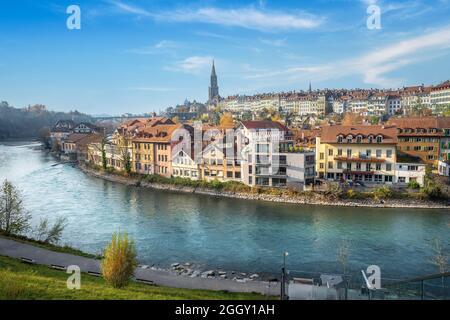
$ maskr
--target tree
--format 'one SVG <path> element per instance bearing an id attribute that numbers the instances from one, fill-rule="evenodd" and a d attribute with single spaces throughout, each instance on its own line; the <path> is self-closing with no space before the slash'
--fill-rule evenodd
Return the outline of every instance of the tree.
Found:
<path id="1" fill-rule="evenodd" d="M 348 264 L 348 260 L 350 255 L 350 248 L 351 250 L 350 242 L 346 240 L 342 240 L 339 245 L 337 252 L 337 260 L 340 264 L 342 268 L 344 277 L 346 275 L 347 271 Z"/>
<path id="2" fill-rule="evenodd" d="M 363 119 L 362 118 L 361 116 L 355 113 L 346 113 L 342 122 L 342 125 L 346 126 L 350 126 L 354 125 L 361 124 Z"/>
<path id="3" fill-rule="evenodd" d="M 131 173 L 132 167 L 131 158 L 130 154 L 128 150 L 128 143 L 126 138 L 122 136 L 121 138 L 120 136 L 118 143 L 118 147 L 121 159 L 122 160 L 125 172 L 129 175 Z"/>
<path id="4" fill-rule="evenodd" d="M 234 126 L 234 122 L 233 117 L 231 113 L 227 112 L 222 115 L 220 119 L 220 125 L 223 127 L 232 127 Z"/>
<path id="5" fill-rule="evenodd" d="M 103 170 L 106 170 L 107 168 L 106 148 L 106 146 L 107 142 L 105 137 L 103 138 L 102 139 L 101 144 L 102 162 L 102 166 Z"/>
<path id="6" fill-rule="evenodd" d="M 4 180 L 0 192 L 0 231 L 7 235 L 20 234 L 24 233 L 29 227 L 29 222 L 31 218 L 30 214 L 25 211 L 22 204 L 22 200 L 20 194 L 18 190 L 12 183 L 7 180 Z"/>
<path id="7" fill-rule="evenodd" d="M 115 288 L 122 288 L 127 285 L 132 276 L 137 265 L 136 256 L 136 252 L 134 242 L 129 239 L 127 234 L 116 233 L 112 236 L 112 240 L 108 246 L 104 249 L 104 257 L 102 261 L 101 267 L 103 279 Z"/>
<path id="8" fill-rule="evenodd" d="M 439 273 L 443 273 L 447 272 L 448 264 L 448 257 L 444 251 L 443 244 L 442 246 L 442 242 L 440 239 L 436 238 L 433 242 L 433 251 L 434 255 L 430 261 L 432 264 L 438 267 Z"/>
<path id="9" fill-rule="evenodd" d="M 176 116 L 171 119 L 175 124 L 179 124 L 180 122 L 180 120 L 178 116 Z"/>
<path id="10" fill-rule="evenodd" d="M 50 149 L 51 148 L 50 135 L 51 135 L 50 128 L 48 127 L 44 127 L 39 130 L 39 139 L 44 145 L 46 149 Z"/>
<path id="11" fill-rule="evenodd" d="M 39 241 L 52 244 L 56 244 L 60 241 L 62 233 L 66 225 L 67 219 L 63 217 L 58 217 L 52 227 L 49 226 L 49 220 L 46 218 L 41 218 L 39 225 L 35 229 L 34 234 L 35 232 L 35 239 Z"/>

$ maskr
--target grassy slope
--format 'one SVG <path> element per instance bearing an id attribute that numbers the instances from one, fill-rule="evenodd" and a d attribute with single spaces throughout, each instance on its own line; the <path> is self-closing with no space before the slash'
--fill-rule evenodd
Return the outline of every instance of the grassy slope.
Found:
<path id="1" fill-rule="evenodd" d="M 68 290 L 66 286 L 68 275 L 63 272 L 51 269 L 45 266 L 30 265 L 24 264 L 18 260 L 4 257 L 0 257 L 0 300 L 11 300 L 15 299 L 36 300 L 64 300 L 68 299 L 81 300 L 123 300 L 176 300 L 180 299 L 195 300 L 250 299 L 267 299 L 268 297 L 256 294 L 218 292 L 201 290 L 192 290 L 151 286 L 133 282 L 127 287 L 123 289 L 115 289 L 107 285 L 103 279 L 83 274 L 81 276 L 81 290 Z"/>
<path id="2" fill-rule="evenodd" d="M 11 236 L 7 236 L 1 233 L 0 234 L 0 238 L 8 239 L 11 240 L 28 244 L 41 248 L 57 252 L 66 253 L 84 257 L 97 259 L 100 258 L 99 256 L 83 252 L 79 250 L 66 245 L 64 246 L 55 245 L 42 242 L 22 236 L 16 236 L 18 235 Z"/>

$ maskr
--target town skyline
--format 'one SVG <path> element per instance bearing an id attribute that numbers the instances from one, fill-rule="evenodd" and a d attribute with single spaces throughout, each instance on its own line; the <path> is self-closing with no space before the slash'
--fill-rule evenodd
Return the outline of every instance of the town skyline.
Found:
<path id="1" fill-rule="evenodd" d="M 417 85 L 436 85 L 449 79 L 444 66 L 450 52 L 450 30 L 446 18 L 450 9 L 449 1 L 370 1 L 352 1 L 348 2 L 322 1 L 315 3 L 286 1 L 281 4 L 269 1 L 223 2 L 190 2 L 190 8 L 177 2 L 115 1 L 80 2 L 81 16 L 81 30 L 67 30 L 66 25 L 68 2 L 55 4 L 49 1 L 17 7 L 21 4 L 0 4 L 3 32 L 0 42 L 10 49 L 0 52 L 0 71 L 11 76 L 0 79 L 1 99 L 17 107 L 41 103 L 53 110 L 69 111 L 74 109 L 91 114 L 109 114 L 158 112 L 187 100 L 207 102 L 210 64 L 215 60 L 221 96 L 308 90 L 310 81 L 314 89 L 335 88 L 369 88 L 386 89 Z M 373 4 L 381 8 L 381 30 L 369 30 L 366 25 L 368 7 Z"/>

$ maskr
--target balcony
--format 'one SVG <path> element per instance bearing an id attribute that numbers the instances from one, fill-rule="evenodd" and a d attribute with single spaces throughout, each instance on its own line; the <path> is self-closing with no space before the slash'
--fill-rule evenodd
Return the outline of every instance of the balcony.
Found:
<path id="1" fill-rule="evenodd" d="M 361 155 L 358 157 L 352 157 L 340 156 L 334 157 L 335 162 L 336 161 L 347 162 L 352 162 L 371 163 L 384 163 L 387 161 L 384 159 L 372 157 L 362 156 Z"/>

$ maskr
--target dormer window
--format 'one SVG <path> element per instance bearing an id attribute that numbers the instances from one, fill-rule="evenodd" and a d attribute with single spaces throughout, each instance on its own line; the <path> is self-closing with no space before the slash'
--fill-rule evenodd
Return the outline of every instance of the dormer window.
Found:
<path id="1" fill-rule="evenodd" d="M 374 138 L 371 134 L 368 138 L 368 142 L 371 143 L 373 143 Z"/>
<path id="2" fill-rule="evenodd" d="M 362 135 L 358 135 L 356 139 L 357 139 L 357 143 L 362 143 L 363 141 L 363 136 Z"/>
<path id="3" fill-rule="evenodd" d="M 383 141 L 383 137 L 380 135 L 378 135 L 376 139 L 377 143 L 382 143 Z"/>
<path id="4" fill-rule="evenodd" d="M 347 143 L 352 143 L 353 139 L 353 136 L 352 135 L 348 135 L 347 138 Z"/>
<path id="5" fill-rule="evenodd" d="M 344 139 L 344 138 L 341 134 L 340 137 L 339 135 L 337 139 L 338 143 L 342 143 Z"/>

